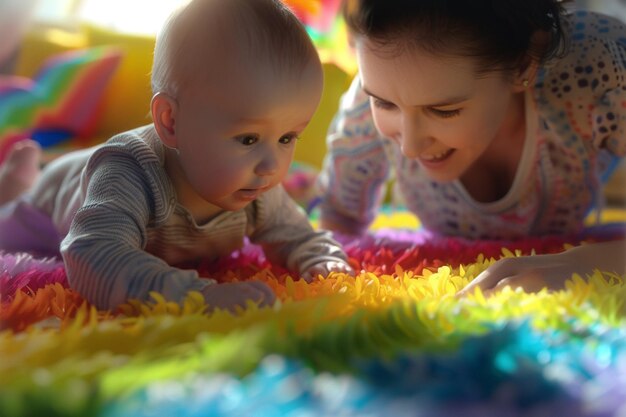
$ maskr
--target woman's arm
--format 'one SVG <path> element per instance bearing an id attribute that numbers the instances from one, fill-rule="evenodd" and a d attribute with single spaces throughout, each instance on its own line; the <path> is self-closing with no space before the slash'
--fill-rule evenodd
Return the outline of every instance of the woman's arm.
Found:
<path id="1" fill-rule="evenodd" d="M 362 90 L 358 76 L 342 98 L 340 107 L 332 123 L 327 139 L 327 151 L 322 170 L 318 179 L 320 222 L 322 228 L 355 235 L 363 233 L 375 217 L 384 194 L 385 186 L 390 175 L 390 163 L 385 150 L 384 140 L 376 130 L 370 108 L 369 99 Z"/>

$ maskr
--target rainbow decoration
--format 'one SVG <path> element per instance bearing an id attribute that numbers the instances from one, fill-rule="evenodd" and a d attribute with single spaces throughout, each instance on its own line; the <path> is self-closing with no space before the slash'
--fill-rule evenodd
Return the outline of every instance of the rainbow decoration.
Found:
<path id="1" fill-rule="evenodd" d="M 349 47 L 346 25 L 340 15 L 341 0 L 285 0 L 285 3 L 289 5 L 306 27 L 308 32 L 317 48 L 323 62 L 332 62 L 348 74 L 356 74 L 356 63 L 353 53 Z"/>
<path id="2" fill-rule="evenodd" d="M 472 242 L 461 239 L 437 237 L 413 228 L 419 222 L 407 212 L 392 210 L 378 216 L 376 229 L 361 239 L 338 236 L 344 244 L 358 275 L 332 274 L 307 285 L 266 260 L 258 247 L 250 245 L 216 264 L 198 263 L 196 269 L 223 282 L 257 278 L 270 284 L 280 301 L 271 308 L 258 308 L 253 304 L 236 315 L 221 311 L 207 315 L 201 294 L 191 293 L 182 306 L 165 301 L 158 293 L 147 303 L 131 301 L 116 312 L 97 311 L 68 287 L 62 263 L 55 259 L 37 259 L 25 254 L 0 254 L 0 415 L 8 417 L 27 416 L 265 416 L 522 416 L 612 416 L 626 408 L 626 288 L 621 277 L 598 271 L 587 281 L 575 276 L 564 291 L 531 294 L 507 289 L 486 300 L 480 292 L 459 300 L 454 294 L 498 258 L 559 251 L 584 241 L 612 239 L 623 234 L 622 226 L 607 223 L 583 236 L 531 238 L 516 242 L 488 241 Z M 621 223 L 626 213 L 618 212 Z"/>
<path id="3" fill-rule="evenodd" d="M 4 158 L 9 148 L 13 143 L 28 137 L 38 140 L 44 147 L 54 145 L 66 139 L 74 138 L 79 142 L 91 139 L 97 123 L 102 95 L 121 59 L 121 53 L 115 49 L 107 47 L 94 48 L 72 51 L 57 55 L 46 61 L 37 75 L 33 80 L 21 77 L 10 77 L 0 81 L 0 163 Z"/>

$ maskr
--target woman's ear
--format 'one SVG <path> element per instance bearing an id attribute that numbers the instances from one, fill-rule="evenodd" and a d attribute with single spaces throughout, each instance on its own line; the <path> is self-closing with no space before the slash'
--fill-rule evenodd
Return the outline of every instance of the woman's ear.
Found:
<path id="1" fill-rule="evenodd" d="M 162 92 L 158 92 L 152 97 L 151 106 L 151 114 L 156 131 L 164 145 L 170 148 L 177 149 L 176 123 L 178 111 L 178 105 L 177 101 L 167 94 Z"/>
<path id="2" fill-rule="evenodd" d="M 551 35 L 547 32 L 538 30 L 532 35 L 531 42 L 531 46 L 529 51 L 524 58 L 516 72 L 513 82 L 513 88 L 515 92 L 521 92 L 534 84 L 539 66 L 539 57 L 543 56 Z"/>
<path id="3" fill-rule="evenodd" d="M 521 92 L 525 90 L 530 86 L 534 84 L 535 79 L 539 65 L 537 60 L 531 56 L 527 56 L 526 58 L 518 70 L 517 70 L 513 80 L 513 92 Z"/>

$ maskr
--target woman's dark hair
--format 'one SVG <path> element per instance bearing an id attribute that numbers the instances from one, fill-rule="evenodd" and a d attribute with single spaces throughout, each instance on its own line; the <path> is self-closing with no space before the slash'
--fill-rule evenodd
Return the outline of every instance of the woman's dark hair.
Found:
<path id="1" fill-rule="evenodd" d="M 526 61 L 529 56 L 541 62 L 562 54 L 567 49 L 563 30 L 563 2 L 555 0 L 344 0 L 343 15 L 351 32 L 366 37 L 376 45 L 387 47 L 393 45 L 398 47 L 398 53 L 408 46 L 436 54 L 447 53 L 475 58 L 479 64 L 478 73 L 484 73 L 496 70 L 507 71 L 517 68 Z M 544 42 L 533 42 L 533 34 L 539 30 L 549 34 Z"/>

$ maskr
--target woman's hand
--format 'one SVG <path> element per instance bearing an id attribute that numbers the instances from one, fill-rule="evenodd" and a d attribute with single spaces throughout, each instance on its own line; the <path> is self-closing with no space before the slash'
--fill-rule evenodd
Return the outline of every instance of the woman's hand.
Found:
<path id="1" fill-rule="evenodd" d="M 246 307 L 246 303 L 250 300 L 257 303 L 260 307 L 271 306 L 275 301 L 275 295 L 269 286 L 262 282 L 258 281 L 251 281 L 247 282 L 238 282 L 217 284 L 209 285 L 202 289 L 205 300 L 211 310 L 216 308 L 228 310 L 232 312 L 236 312 L 238 307 L 242 309 Z"/>
<path id="2" fill-rule="evenodd" d="M 354 277 L 354 270 L 348 264 L 344 262 L 334 261 L 326 261 L 314 265 L 307 270 L 302 273 L 302 278 L 308 282 L 312 282 L 318 275 L 322 275 L 323 277 L 327 277 L 330 272 L 340 272 L 348 274 Z"/>
<path id="3" fill-rule="evenodd" d="M 544 288 L 551 290 L 563 289 L 566 281 L 572 278 L 573 274 L 578 274 L 584 279 L 596 269 L 623 275 L 626 271 L 626 246 L 624 240 L 617 241 L 582 245 L 557 254 L 539 255 L 500 259 L 480 274 L 469 284 L 459 292 L 457 296 L 464 296 L 473 292 L 478 286 L 486 296 L 507 286 L 514 288 L 521 288 L 528 292 L 537 292 Z"/>

